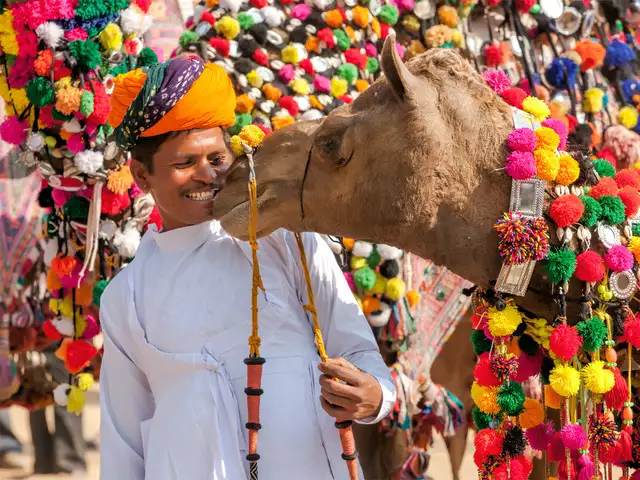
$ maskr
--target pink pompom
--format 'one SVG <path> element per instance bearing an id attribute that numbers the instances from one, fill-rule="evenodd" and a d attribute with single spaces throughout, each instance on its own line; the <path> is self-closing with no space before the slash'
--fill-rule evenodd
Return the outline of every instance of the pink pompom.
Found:
<path id="1" fill-rule="evenodd" d="M 20 121 L 17 116 L 10 116 L 0 126 L 0 138 L 7 143 L 14 145 L 20 145 L 26 141 L 29 129 L 29 125 L 26 120 Z"/>
<path id="2" fill-rule="evenodd" d="M 53 189 L 51 193 L 53 201 L 56 206 L 61 207 L 73 196 L 73 193 L 58 189 Z"/>
<path id="3" fill-rule="evenodd" d="M 568 131 L 566 125 L 562 120 L 554 118 L 547 118 L 542 124 L 542 126 L 550 128 L 556 132 L 560 138 L 559 150 L 565 150 L 567 146 Z"/>
<path id="4" fill-rule="evenodd" d="M 487 387 L 492 386 L 498 386 L 503 383 L 495 374 L 491 366 L 491 358 L 489 353 L 484 353 L 479 356 L 473 372 L 473 375 L 478 385 Z"/>
<path id="5" fill-rule="evenodd" d="M 292 10 L 291 16 L 296 19 L 303 21 L 311 14 L 311 9 L 308 5 L 304 3 L 297 4 Z"/>
<path id="6" fill-rule="evenodd" d="M 604 260 L 607 267 L 615 272 L 620 272 L 630 270 L 634 264 L 634 256 L 624 245 L 614 245 L 604 256 Z"/>
<path id="7" fill-rule="evenodd" d="M 191 16 L 190 19 L 189 17 L 185 23 L 185 26 L 188 30 L 192 25 L 193 27 L 194 21 L 193 16 L 192 18 Z"/>
<path id="8" fill-rule="evenodd" d="M 536 149 L 536 137 L 532 129 L 526 128 L 519 128 L 512 131 L 507 138 L 507 146 L 511 151 L 532 152 Z"/>
<path id="9" fill-rule="evenodd" d="M 60 277 L 60 281 L 64 289 L 78 288 L 77 287 L 86 276 L 86 271 L 81 277 L 80 275 L 83 265 L 82 261 L 77 261 L 75 266 L 72 272 L 68 275 Z"/>
<path id="10" fill-rule="evenodd" d="M 489 69 L 482 73 L 482 77 L 488 85 L 496 94 L 500 95 L 506 90 L 511 87 L 511 82 L 507 74 L 503 71 L 499 69 Z"/>
<path id="11" fill-rule="evenodd" d="M 519 383 L 522 383 L 531 377 L 540 373 L 541 371 L 543 359 L 542 349 L 538 349 L 535 355 L 530 356 L 522 352 L 519 358 L 519 363 L 515 378 L 514 380 Z"/>
<path id="12" fill-rule="evenodd" d="M 556 199 L 551 206 L 549 213 L 550 216 L 557 226 L 561 228 L 567 227 L 579 221 L 582 216 L 585 208 L 584 204 L 577 195 L 570 194 L 561 196 Z"/>
<path id="13" fill-rule="evenodd" d="M 561 436 L 561 432 L 555 432 L 552 437 L 547 448 L 548 457 L 549 461 L 555 462 L 559 462 L 565 459 L 565 450 L 564 443 Z"/>
<path id="14" fill-rule="evenodd" d="M 593 462 L 589 454 L 584 454 L 579 457 L 578 464 L 579 469 L 578 480 L 591 480 L 593 476 L 595 471 Z"/>
<path id="15" fill-rule="evenodd" d="M 85 144 L 82 132 L 76 133 L 71 136 L 67 141 L 67 147 L 72 153 L 76 154 L 85 150 Z"/>
<path id="16" fill-rule="evenodd" d="M 587 443 L 587 437 L 585 432 L 582 427 L 578 424 L 568 424 L 563 427 L 561 431 L 561 435 L 562 441 L 565 447 L 571 450 L 578 450 L 585 447 Z"/>
<path id="17" fill-rule="evenodd" d="M 132 198 L 135 198 L 144 194 L 144 192 L 140 189 L 136 183 L 133 183 L 130 189 L 129 193 Z"/>
<path id="18" fill-rule="evenodd" d="M 295 71 L 293 65 L 289 64 L 287 64 L 280 69 L 278 73 L 282 81 L 288 84 L 290 82 L 295 78 Z"/>
<path id="19" fill-rule="evenodd" d="M 603 259 L 598 253 L 588 250 L 577 256 L 576 263 L 575 276 L 580 280 L 585 282 L 594 283 L 599 281 L 604 277 L 605 271 Z"/>
<path id="20" fill-rule="evenodd" d="M 86 134 L 91 138 L 96 134 L 98 126 L 96 123 L 89 121 L 86 123 L 85 130 Z"/>
<path id="21" fill-rule="evenodd" d="M 477 432 L 474 438 L 474 445 L 478 453 L 482 458 L 490 455 L 500 455 L 502 452 L 504 438 L 497 430 L 486 428 Z"/>
<path id="22" fill-rule="evenodd" d="M 526 430 L 525 434 L 532 449 L 542 451 L 547 449 L 554 434 L 553 422 L 546 422 Z"/>
<path id="23" fill-rule="evenodd" d="M 580 336 L 575 328 L 565 324 L 562 324 L 554 329 L 550 337 L 549 346 L 552 352 L 557 356 L 561 358 L 565 361 L 568 361 L 575 356 L 582 345 L 582 337 Z"/>
<path id="24" fill-rule="evenodd" d="M 330 92 L 331 88 L 331 83 L 329 79 L 328 78 L 321 75 L 317 75 L 314 79 L 314 86 L 315 90 L 322 92 Z"/>
<path id="25" fill-rule="evenodd" d="M 352 292 L 356 292 L 356 284 L 353 275 L 349 272 L 344 272 L 344 276 Z"/>
<path id="26" fill-rule="evenodd" d="M 79 27 L 77 27 L 65 33 L 65 38 L 70 42 L 77 40 L 83 40 L 83 41 L 87 40 L 88 36 L 88 35 L 87 31 Z"/>
<path id="27" fill-rule="evenodd" d="M 633 315 L 629 314 L 626 318 L 624 325 L 624 334 L 621 340 L 622 341 L 630 343 L 636 349 L 640 348 L 640 316 L 637 314 Z"/>
<path id="28" fill-rule="evenodd" d="M 100 333 L 100 329 L 98 323 L 92 315 L 86 315 L 85 317 L 86 325 L 85 329 L 82 334 L 82 338 L 86 340 L 90 340 Z"/>
<path id="29" fill-rule="evenodd" d="M 371 43 L 368 43 L 365 47 L 365 52 L 367 56 L 372 57 L 377 57 L 378 54 L 377 49 L 375 45 Z"/>
<path id="30" fill-rule="evenodd" d="M 532 178 L 536 173 L 536 166 L 535 159 L 532 153 L 528 152 L 514 151 L 507 156 L 505 168 L 509 176 L 517 180 L 524 180 Z"/>
<path id="31" fill-rule="evenodd" d="M 396 50 L 400 58 L 403 58 L 404 56 L 404 48 L 400 43 L 396 42 Z"/>

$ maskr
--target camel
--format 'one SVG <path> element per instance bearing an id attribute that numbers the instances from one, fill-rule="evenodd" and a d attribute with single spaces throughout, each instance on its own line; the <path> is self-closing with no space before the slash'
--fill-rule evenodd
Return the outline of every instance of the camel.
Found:
<path id="1" fill-rule="evenodd" d="M 503 170 L 506 153 L 505 140 L 513 129 L 512 110 L 487 85 L 469 63 L 451 49 L 434 49 L 403 63 L 396 50 L 394 40 L 390 35 L 384 43 L 381 64 L 384 75 L 352 103 L 338 108 L 322 120 L 299 122 L 281 129 L 266 138 L 254 158 L 258 184 L 259 236 L 267 235 L 280 227 L 295 231 L 311 231 L 390 244 L 447 267 L 455 273 L 482 287 L 487 287 L 497 278 L 501 262 L 492 225 L 509 207 L 511 180 Z M 249 210 L 247 189 L 248 167 L 246 158 L 239 158 L 228 171 L 225 186 L 216 197 L 216 214 L 226 231 L 237 238 L 246 239 Z M 544 294 L 542 270 L 538 264 L 528 294 L 516 302 L 522 307 L 548 319 L 556 313 L 550 296 Z"/>

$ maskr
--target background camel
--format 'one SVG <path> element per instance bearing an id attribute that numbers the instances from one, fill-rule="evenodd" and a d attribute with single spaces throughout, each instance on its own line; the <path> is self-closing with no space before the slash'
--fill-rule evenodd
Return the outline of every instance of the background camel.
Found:
<path id="1" fill-rule="evenodd" d="M 351 103 L 334 111 L 322 121 L 296 123 L 277 131 L 266 139 L 255 158 L 258 183 L 259 235 L 265 235 L 280 227 L 295 231 L 312 231 L 391 244 L 447 267 L 455 273 L 485 288 L 498 274 L 501 263 L 496 247 L 497 237 L 491 226 L 509 206 L 511 180 L 502 170 L 506 153 L 504 143 L 513 126 L 511 108 L 495 95 L 469 63 L 452 50 L 434 49 L 403 64 L 395 50 L 393 37 L 388 37 L 384 45 L 381 63 L 385 75 Z M 226 230 L 238 238 L 246 238 L 248 207 L 246 159 L 240 159 L 230 168 L 225 186 L 216 199 L 217 214 Z M 532 291 L 518 303 L 541 316 L 552 317 L 553 305 L 549 297 Z M 532 284 L 541 284 L 541 272 L 536 272 Z"/>

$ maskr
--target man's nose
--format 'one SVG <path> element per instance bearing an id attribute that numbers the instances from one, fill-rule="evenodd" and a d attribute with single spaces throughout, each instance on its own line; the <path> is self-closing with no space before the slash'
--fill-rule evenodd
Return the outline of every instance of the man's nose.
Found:
<path id="1" fill-rule="evenodd" d="M 193 175 L 193 179 L 201 183 L 210 184 L 216 179 L 217 175 L 215 168 L 211 164 L 206 156 L 199 159 L 196 165 L 196 168 Z"/>

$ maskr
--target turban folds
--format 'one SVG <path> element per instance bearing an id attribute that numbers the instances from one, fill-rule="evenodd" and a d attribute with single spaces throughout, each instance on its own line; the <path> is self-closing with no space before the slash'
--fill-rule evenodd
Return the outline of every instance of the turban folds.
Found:
<path id="1" fill-rule="evenodd" d="M 181 56 L 164 63 L 118 75 L 115 80 L 115 85 L 111 98 L 111 109 L 108 123 L 115 128 L 116 142 L 121 148 L 130 149 L 134 147 L 139 137 L 151 137 L 174 131 L 220 127 L 227 128 L 234 124 L 236 99 L 232 83 L 224 69 L 218 65 L 210 63 L 206 64 L 197 56 Z"/>

